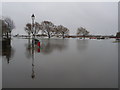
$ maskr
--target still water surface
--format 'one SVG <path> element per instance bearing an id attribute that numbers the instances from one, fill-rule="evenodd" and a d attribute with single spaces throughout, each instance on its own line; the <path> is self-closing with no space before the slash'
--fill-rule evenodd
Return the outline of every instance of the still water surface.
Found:
<path id="1" fill-rule="evenodd" d="M 3 88 L 117 88 L 118 86 L 118 47 L 117 43 L 113 43 L 112 40 L 93 40 L 67 39 L 52 39 L 50 40 L 46 39 L 42 39 L 41 42 L 41 47 L 36 46 L 32 47 L 31 43 L 32 42 L 27 39 L 21 39 L 13 38 L 11 42 L 11 46 L 10 55 L 6 56 L 3 56 Z"/>

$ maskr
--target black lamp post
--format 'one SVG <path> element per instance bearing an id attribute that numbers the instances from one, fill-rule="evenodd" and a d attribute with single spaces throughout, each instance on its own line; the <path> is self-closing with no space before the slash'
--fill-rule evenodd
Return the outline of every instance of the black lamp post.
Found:
<path id="1" fill-rule="evenodd" d="M 34 27 L 35 15 L 33 13 L 31 17 L 32 21 L 32 34 L 34 35 L 35 34 Z"/>
<path id="2" fill-rule="evenodd" d="M 31 17 L 32 19 L 32 24 L 34 24 L 35 16 L 33 13 Z"/>

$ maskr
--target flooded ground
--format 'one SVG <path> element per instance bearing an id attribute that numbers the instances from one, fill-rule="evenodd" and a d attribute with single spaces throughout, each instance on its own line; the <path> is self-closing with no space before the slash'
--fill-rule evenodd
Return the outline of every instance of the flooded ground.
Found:
<path id="1" fill-rule="evenodd" d="M 21 39 L 13 38 L 11 41 L 11 45 L 10 49 L 3 52 L 3 88 L 118 88 L 118 45 L 117 43 L 113 43 L 114 40 L 93 40 L 85 39 L 87 40 L 73 39 L 50 39 L 52 40 L 45 39 L 41 39 L 40 41 L 41 47 L 35 46 L 33 47 L 31 43 L 32 42 L 27 39 Z"/>

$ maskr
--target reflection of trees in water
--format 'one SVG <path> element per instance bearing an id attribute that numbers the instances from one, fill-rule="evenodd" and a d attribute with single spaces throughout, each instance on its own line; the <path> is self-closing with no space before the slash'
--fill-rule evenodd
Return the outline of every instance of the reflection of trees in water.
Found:
<path id="1" fill-rule="evenodd" d="M 59 40 L 61 39 L 55 40 L 51 40 L 53 39 L 49 40 L 50 39 L 45 40 L 40 40 L 40 47 L 37 46 L 37 44 L 33 44 L 31 43 L 35 41 L 28 39 L 28 43 L 24 45 L 26 46 L 26 50 L 25 54 L 28 59 L 32 58 L 32 69 L 31 78 L 34 79 L 36 77 L 35 72 L 34 68 L 35 70 L 35 63 L 34 65 L 35 57 L 35 52 L 40 52 L 45 54 L 49 54 L 50 53 L 54 50 L 59 50 L 60 51 L 66 48 L 68 43 L 68 40 L 63 40 L 65 39 Z"/>
<path id="2" fill-rule="evenodd" d="M 45 41 L 43 39 L 43 42 L 41 46 L 42 51 L 41 49 L 42 53 L 44 53 L 46 54 L 52 52 L 54 50 L 51 48 L 51 44 L 49 40 Z"/>
<path id="3" fill-rule="evenodd" d="M 38 44 L 34 44 L 33 46 L 32 41 L 32 39 L 28 39 L 28 43 L 25 44 L 26 50 L 25 54 L 28 59 L 32 58 L 33 53 L 33 49 L 36 53 L 37 52 L 39 51 L 37 50 L 41 48 L 36 45 Z"/>
<path id="4" fill-rule="evenodd" d="M 49 40 L 42 40 L 41 51 L 42 53 L 47 54 L 51 53 L 52 51 L 57 50 L 61 51 L 67 48 L 68 40 L 62 39 L 53 39 Z"/>
<path id="5" fill-rule="evenodd" d="M 85 39 L 81 40 L 77 39 L 77 48 L 80 52 L 81 51 L 85 50 L 88 46 L 88 40 Z"/>
<path id="6" fill-rule="evenodd" d="M 26 45 L 26 50 L 25 54 L 28 59 L 31 58 L 32 54 L 31 49 L 31 45 L 27 44 L 29 45 Z"/>
<path id="7" fill-rule="evenodd" d="M 7 62 L 9 63 L 9 62 L 13 56 L 15 51 L 14 50 L 11 45 L 11 39 L 7 38 L 9 39 L 4 39 L 2 42 L 2 52 L 0 53 L 1 55 L 6 57 Z"/>
<path id="8" fill-rule="evenodd" d="M 54 50 L 59 50 L 60 51 L 66 48 L 68 43 L 68 40 L 59 40 L 61 39 L 55 40 L 48 40 L 50 39 L 45 40 L 41 40 L 40 43 L 40 47 L 37 46 L 37 44 L 32 44 L 33 40 L 32 41 L 29 39 L 28 38 L 28 43 L 24 46 L 26 46 L 26 53 L 25 51 L 26 56 L 28 59 L 32 58 L 32 69 L 31 78 L 34 79 L 36 75 L 35 74 L 35 69 L 34 71 L 35 66 L 34 62 L 35 58 L 35 52 L 39 52 L 40 54 L 40 52 L 45 54 L 49 54 L 50 53 Z"/>
<path id="9" fill-rule="evenodd" d="M 58 50 L 61 51 L 67 48 L 68 40 L 62 39 L 54 39 L 48 40 L 50 39 L 44 39 L 46 40 L 41 40 L 40 43 L 40 45 L 41 43 L 40 48 L 37 46 L 37 43 L 34 47 L 34 51 L 37 52 L 45 54 L 48 54 L 54 51 L 54 50 Z M 31 42 L 27 44 L 26 45 L 26 52 L 27 50 L 26 54 L 27 58 L 31 58 L 32 54 L 32 42 Z M 38 50 L 39 48 L 40 50 Z"/>
<path id="10" fill-rule="evenodd" d="M 30 41 L 30 39 L 28 39 L 28 43 L 26 45 L 25 43 L 26 49 L 26 50 L 25 54 L 28 59 L 30 59 L 32 56 L 32 45 Z"/>

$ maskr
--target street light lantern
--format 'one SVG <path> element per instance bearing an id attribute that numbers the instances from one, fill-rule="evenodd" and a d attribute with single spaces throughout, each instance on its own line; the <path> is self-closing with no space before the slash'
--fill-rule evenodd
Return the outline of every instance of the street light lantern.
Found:
<path id="1" fill-rule="evenodd" d="M 32 32 L 34 35 L 35 30 L 34 32 L 34 25 L 35 15 L 33 13 L 31 17 L 32 21 Z"/>
<path id="2" fill-rule="evenodd" d="M 31 17 L 32 19 L 33 21 L 35 19 L 35 15 L 33 13 Z"/>

